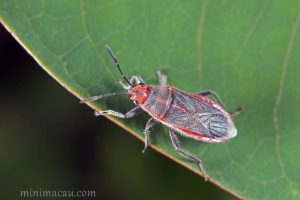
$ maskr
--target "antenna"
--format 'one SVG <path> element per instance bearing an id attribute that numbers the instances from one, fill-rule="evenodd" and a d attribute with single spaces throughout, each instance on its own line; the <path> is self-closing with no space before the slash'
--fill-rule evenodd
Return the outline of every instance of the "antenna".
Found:
<path id="1" fill-rule="evenodd" d="M 115 63 L 115 64 L 117 67 L 123 79 L 131 86 L 132 86 L 132 85 L 125 75 L 123 73 L 121 69 L 118 61 L 115 55 L 109 45 L 106 45 L 106 47 L 110 55 Z"/>

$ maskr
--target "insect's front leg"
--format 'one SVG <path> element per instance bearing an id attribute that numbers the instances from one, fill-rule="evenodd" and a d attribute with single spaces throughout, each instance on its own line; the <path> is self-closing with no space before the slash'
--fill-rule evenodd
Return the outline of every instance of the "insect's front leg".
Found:
<path id="1" fill-rule="evenodd" d="M 160 85 L 163 85 L 161 86 L 167 85 L 167 76 L 163 74 L 162 74 L 160 70 L 157 70 L 157 74 Z"/>
<path id="2" fill-rule="evenodd" d="M 121 118 L 129 118 L 133 117 L 137 115 L 143 111 L 141 107 L 140 106 L 136 106 L 125 114 L 115 111 L 111 110 L 101 111 L 99 112 L 95 111 L 95 115 L 97 116 L 104 115 L 110 115 Z"/>
<path id="3" fill-rule="evenodd" d="M 136 83 L 135 84 L 137 85 L 141 83 L 145 83 L 145 81 L 141 78 L 143 77 L 135 75 L 131 77 L 130 82 L 132 84 Z"/>
<path id="4" fill-rule="evenodd" d="M 208 179 L 208 175 L 206 171 L 206 169 L 204 165 L 201 160 L 192 155 L 188 152 L 185 150 L 181 148 L 180 143 L 176 135 L 176 132 L 172 129 L 170 127 L 169 131 L 169 135 L 172 143 L 176 151 L 178 151 L 180 155 L 187 159 L 188 160 L 196 163 L 203 174 L 206 182 Z"/>
<path id="5" fill-rule="evenodd" d="M 133 87 L 131 86 L 133 85 L 137 85 L 141 83 L 145 83 L 143 79 L 139 76 L 135 76 L 137 75 L 133 76 L 132 76 L 130 80 L 130 84 L 132 85 L 129 85 L 128 83 L 121 80 L 119 82 L 122 86 L 124 89 L 128 90 Z"/>
<path id="6" fill-rule="evenodd" d="M 143 144 L 145 144 L 144 148 L 142 152 L 145 153 L 147 149 L 150 144 L 150 130 L 157 122 L 154 118 L 150 118 L 146 125 L 144 132 L 145 139 L 145 143 Z"/>
<path id="7" fill-rule="evenodd" d="M 242 112 L 243 110 L 243 108 L 241 107 L 239 107 L 232 111 L 228 111 L 228 110 L 225 106 L 218 94 L 214 91 L 210 90 L 206 90 L 204 91 L 203 91 L 199 93 L 197 93 L 198 95 L 205 96 L 213 96 L 221 107 L 223 108 L 232 116 L 236 115 Z"/>

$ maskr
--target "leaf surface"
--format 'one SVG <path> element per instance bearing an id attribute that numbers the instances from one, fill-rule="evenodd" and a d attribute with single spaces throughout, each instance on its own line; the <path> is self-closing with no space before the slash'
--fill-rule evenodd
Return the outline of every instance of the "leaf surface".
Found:
<path id="1" fill-rule="evenodd" d="M 209 144 L 183 139 L 181 145 L 204 161 L 212 182 L 241 198 L 254 199 L 300 199 L 300 148 L 298 144 L 300 140 L 300 110 L 298 105 L 300 101 L 300 58 L 300 1 L 236 1 L 230 0 L 156 1 L 98 1 L 94 0 L 82 1 L 53 0 L 49 1 L 38 0 L 32 1 L 0 0 L 0 18 L 2 23 L 52 77 L 77 97 L 84 98 L 95 95 L 115 91 L 123 91 L 118 82 L 120 76 L 105 48 L 105 44 L 109 44 L 116 53 L 124 72 L 127 76 L 140 75 L 150 85 L 158 84 L 155 71 L 159 69 L 168 75 L 169 84 L 188 92 L 194 93 L 207 89 L 216 90 L 230 109 L 243 105 L 246 109 L 244 113 L 234 118 L 238 131 L 238 137 L 223 144 Z M 195 165 L 180 158 L 171 145 L 166 128 L 159 125 L 153 131 L 152 142 L 155 149 L 199 174 Z M 126 112 L 134 105 L 125 97 L 107 99 L 89 104 L 96 110 L 112 109 Z M 138 138 L 143 139 L 143 130 L 149 116 L 142 115 L 134 119 L 125 120 L 111 119 Z"/>

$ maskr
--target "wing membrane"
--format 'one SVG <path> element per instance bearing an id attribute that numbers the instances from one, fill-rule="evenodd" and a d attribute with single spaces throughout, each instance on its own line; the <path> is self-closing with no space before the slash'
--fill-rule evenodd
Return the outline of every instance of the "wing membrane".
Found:
<path id="1" fill-rule="evenodd" d="M 203 136 L 215 138 L 216 137 L 221 137 L 227 133 L 228 129 L 228 122 L 226 117 L 223 112 L 210 104 L 208 102 L 202 101 L 194 96 L 188 95 L 180 91 L 175 90 L 172 95 L 173 99 L 172 104 L 165 116 L 165 120 L 179 129 L 184 129 L 196 133 Z"/>

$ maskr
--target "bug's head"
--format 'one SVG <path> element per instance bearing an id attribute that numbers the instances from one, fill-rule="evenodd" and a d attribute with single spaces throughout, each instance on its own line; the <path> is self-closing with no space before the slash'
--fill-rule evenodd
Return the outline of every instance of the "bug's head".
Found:
<path id="1" fill-rule="evenodd" d="M 127 83 L 130 87 L 129 91 L 128 89 L 128 94 L 131 100 L 132 100 L 137 104 L 142 104 L 147 98 L 149 94 L 150 90 L 150 88 L 143 83 L 142 82 L 137 85 L 134 86 L 127 78 L 124 74 L 121 69 L 118 61 L 116 57 L 111 48 L 107 45 L 106 46 L 108 52 L 112 58 L 122 77 Z"/>
<path id="2" fill-rule="evenodd" d="M 129 95 L 130 99 L 136 103 L 137 104 L 143 104 L 148 97 L 150 92 L 150 90 L 149 86 L 147 86 L 142 83 L 140 84 L 139 84 L 135 86 L 129 90 Z"/>

